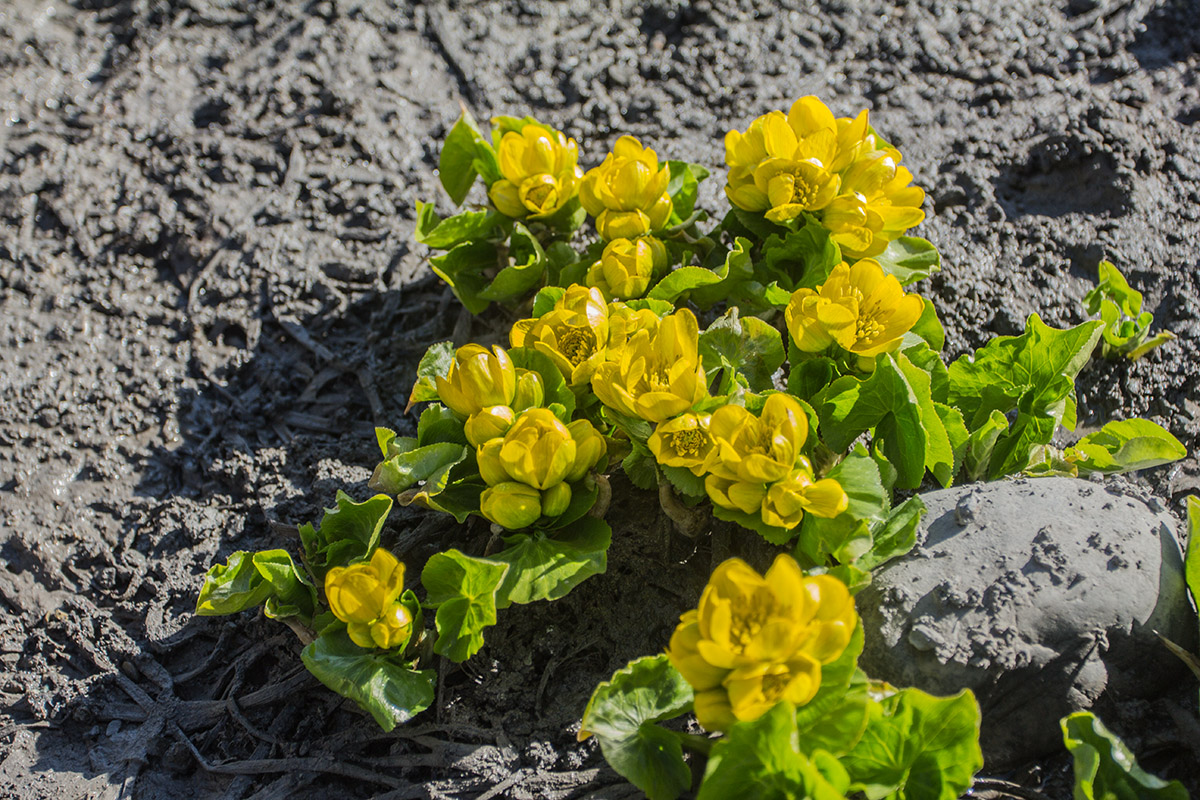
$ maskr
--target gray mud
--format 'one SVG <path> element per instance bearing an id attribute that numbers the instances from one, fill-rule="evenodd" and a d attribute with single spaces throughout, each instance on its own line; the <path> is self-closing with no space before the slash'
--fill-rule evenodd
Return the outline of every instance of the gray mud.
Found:
<path id="1" fill-rule="evenodd" d="M 252 3 L 247 0 L 12 0 L 0 5 L 0 583 L 0 797 L 370 797 L 620 797 L 625 790 L 590 742 L 574 743 L 574 726 L 591 687 L 633 656 L 662 648 L 677 612 L 693 604 L 711 563 L 745 539 L 694 549 L 666 532 L 647 499 L 617 522 L 609 572 L 560 603 L 509 611 L 478 658 L 441 675 L 441 710 L 388 737 L 303 673 L 290 631 L 251 615 L 216 620 L 191 616 L 201 574 L 232 551 L 278 546 L 343 488 L 360 498 L 375 458 L 372 425 L 413 428 L 403 409 L 418 355 L 434 340 L 496 337 L 508 320 L 465 318 L 410 243 L 415 201 L 440 197 L 435 172 L 438 143 L 464 104 L 477 115 L 532 113 L 569 131 L 594 163 L 620 131 L 639 135 L 664 155 L 720 166 L 724 131 L 815 92 L 843 116 L 866 106 L 930 195 L 920 233 L 941 248 L 946 267 L 926 285 L 948 327 L 948 356 L 1018 330 L 1030 311 L 1059 326 L 1082 320 L 1079 302 L 1102 256 L 1117 262 L 1176 341 L 1138 362 L 1090 363 L 1079 380 L 1081 425 L 1137 414 L 1164 424 L 1194 452 L 1200 435 L 1197 352 L 1200 342 L 1200 19 L 1191 0 L 1068 0 L 764 3 L 495 2 L 411 5 L 369 0 Z M 1194 712 L 1194 685 L 1108 721 L 1135 744 L 1149 768 L 1196 782 L 1193 754 L 1167 710 Z M 430 552 L 449 546 L 483 546 L 487 531 L 401 510 L 389 522 L 386 541 L 415 569 Z M 1200 485 L 1200 463 L 1195 457 L 1140 477 L 1174 509 Z M 1061 797 L 1065 759 L 1031 763 L 1008 777 Z M 715 209 L 719 178 L 701 196 Z"/>

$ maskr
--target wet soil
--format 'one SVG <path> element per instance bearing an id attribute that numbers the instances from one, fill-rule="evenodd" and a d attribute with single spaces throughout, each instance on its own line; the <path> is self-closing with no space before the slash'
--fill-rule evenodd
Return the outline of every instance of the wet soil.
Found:
<path id="1" fill-rule="evenodd" d="M 575 727 L 591 687 L 634 656 L 661 649 L 679 611 L 694 604 L 712 561 L 755 545 L 733 534 L 698 547 L 672 534 L 643 495 L 617 515 L 609 571 L 558 603 L 509 610 L 473 661 L 441 670 L 439 708 L 389 736 L 302 671 L 293 634 L 263 618 L 199 619 L 191 614 L 203 571 L 235 550 L 280 546 L 342 489 L 362 498 L 375 455 L 374 424 L 412 430 L 403 409 L 417 359 L 430 342 L 496 337 L 508 322 L 499 314 L 471 320 L 424 266 L 422 249 L 410 242 L 416 201 L 441 197 L 435 172 L 439 141 L 460 112 L 532 114 L 567 130 L 595 163 L 619 132 L 635 133 L 665 156 L 720 166 L 724 131 L 813 92 L 844 116 L 866 106 L 930 195 L 920 233 L 942 249 L 945 269 L 926 283 L 947 327 L 949 357 L 1020 328 L 1031 311 L 1058 326 L 1082 321 L 1081 299 L 1101 258 L 1115 260 L 1176 340 L 1136 363 L 1092 361 L 1079 380 L 1081 425 L 1139 414 L 1164 424 L 1194 452 L 1200 436 L 1200 21 L 1193 0 L 881 0 L 740 4 L 720 0 L 442 2 L 186 0 L 11 0 L 0 7 L 0 543 L 0 797 L 475 797 L 618 798 L 631 793 Z M 1132 705 L 1113 724 L 1152 769 L 1196 782 L 1195 685 L 1176 698 Z M 413 568 L 446 546 L 484 547 L 488 531 L 401 509 L 389 521 L 385 539 Z M 1139 476 L 1174 509 L 1200 486 L 1200 462 L 1196 457 Z M 1053 756 L 1001 777 L 1066 798 L 1065 756 Z M 702 190 L 702 204 L 719 209 L 719 180 Z"/>

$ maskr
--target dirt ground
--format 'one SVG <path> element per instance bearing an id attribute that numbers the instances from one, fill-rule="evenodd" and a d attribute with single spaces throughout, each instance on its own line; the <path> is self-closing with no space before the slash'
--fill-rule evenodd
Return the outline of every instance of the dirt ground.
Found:
<path id="1" fill-rule="evenodd" d="M 203 571 L 235 550 L 281 546 L 343 488 L 362 499 L 376 455 L 372 426 L 414 427 L 402 413 L 419 354 L 436 340 L 495 337 L 507 322 L 500 313 L 472 321 L 427 268 L 411 236 L 416 201 L 441 198 L 435 170 L 440 140 L 465 104 L 477 116 L 531 113 L 568 131 L 595 164 L 619 132 L 635 133 L 665 156 L 721 166 L 723 132 L 812 92 L 844 116 L 866 106 L 929 194 L 921 234 L 941 248 L 945 268 L 922 288 L 937 301 L 952 357 L 996 334 L 1017 334 L 1030 311 L 1059 326 L 1082 321 L 1080 302 L 1103 256 L 1116 262 L 1176 340 L 1139 362 L 1093 362 L 1080 377 L 1081 424 L 1140 414 L 1166 426 L 1194 452 L 1200 436 L 1200 19 L 1194 0 L 824 0 L 810 4 L 596 0 L 394 4 L 379 0 L 10 0 L 0 5 L 0 605 L 0 798 L 360 797 L 617 798 L 636 795 L 574 731 L 591 688 L 632 657 L 661 649 L 680 610 L 693 605 L 713 560 L 751 545 L 727 532 L 699 548 L 671 534 L 644 495 L 618 516 L 609 569 L 561 602 L 507 610 L 475 660 L 441 671 L 439 708 L 388 736 L 305 673 L 291 632 L 259 616 L 202 620 L 191 615 Z M 1113 724 L 1153 770 L 1186 778 L 1194 682 L 1176 699 L 1141 705 Z M 484 526 L 457 527 L 415 510 L 396 511 L 384 539 L 415 571 L 430 552 L 450 546 L 482 546 Z M 1185 494 L 1200 491 L 1200 462 L 1194 457 L 1140 476 L 1178 512 Z M 1069 796 L 1063 755 L 1004 776 L 1056 798 Z M 701 197 L 719 209 L 720 171 Z"/>

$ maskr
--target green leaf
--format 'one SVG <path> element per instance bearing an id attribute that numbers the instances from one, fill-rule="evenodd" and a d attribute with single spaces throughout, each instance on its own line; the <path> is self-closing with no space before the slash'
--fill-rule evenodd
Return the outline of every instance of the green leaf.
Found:
<path id="1" fill-rule="evenodd" d="M 1190 795 L 1179 781 L 1166 782 L 1142 770 L 1131 751 L 1090 712 L 1078 712 L 1061 719 L 1064 742 L 1074 759 L 1074 800 L 1108 800 L 1115 797 L 1124 800 L 1188 800 Z"/>
<path id="2" fill-rule="evenodd" d="M 418 671 L 396 660 L 395 655 L 360 648 L 351 641 L 341 626 L 332 630 L 327 630 L 302 651 L 301 658 L 306 668 L 326 686 L 338 694 L 353 701 L 370 714 L 384 731 L 392 731 L 397 724 L 402 724 L 434 703 L 436 672 L 432 670 Z"/>
<path id="3" fill-rule="evenodd" d="M 624 301 L 625 305 L 635 310 L 649 310 L 657 316 L 661 318 L 672 313 L 675 309 L 674 305 L 668 301 L 658 300 L 647 298 L 643 298 Z"/>
<path id="4" fill-rule="evenodd" d="M 890 498 L 884 488 L 878 466 L 863 446 L 859 445 L 827 473 L 826 477 L 838 481 L 850 500 L 846 511 L 831 519 L 805 514 L 800 529 L 797 553 L 812 566 L 825 566 L 831 557 L 843 563 L 855 560 L 871 547 L 870 527 L 881 524 L 886 520 Z"/>
<path id="5" fill-rule="evenodd" d="M 1193 603 L 1200 610 L 1200 498 L 1190 494 L 1186 499 L 1188 536 L 1185 563 L 1185 572 L 1186 582 L 1192 597 Z"/>
<path id="6" fill-rule="evenodd" d="M 850 685 L 843 688 L 840 694 L 823 708 L 820 715 L 807 727 L 797 722 L 804 750 L 811 753 L 816 750 L 823 750 L 837 756 L 845 754 L 858 742 L 865 730 L 869 717 L 869 680 L 863 671 L 855 669 Z M 807 706 L 797 710 L 807 710 Z"/>
<path id="7" fill-rule="evenodd" d="M 425 447 L 432 444 L 445 443 L 451 443 L 466 446 L 467 442 L 465 435 L 464 424 L 452 411 L 440 404 L 432 404 L 423 411 L 419 419 L 417 431 L 417 447 Z"/>
<path id="8" fill-rule="evenodd" d="M 707 267 L 683 266 L 669 273 L 648 294 L 648 299 L 668 301 L 677 304 L 683 299 L 690 299 L 703 308 L 710 306 L 728 295 L 732 286 L 750 277 L 752 273 L 749 251 L 750 244 L 748 240 L 737 238 L 731 250 L 724 254 L 723 260 L 716 262 L 711 270 Z M 720 259 L 722 254 L 715 249 L 711 258 Z"/>
<path id="9" fill-rule="evenodd" d="M 491 302 L 480 296 L 490 283 L 485 273 L 498 267 L 498 252 L 495 244 L 488 241 L 470 241 L 458 245 L 446 253 L 428 259 L 432 270 L 449 285 L 462 304 L 470 313 L 478 315 L 486 309 Z"/>
<path id="10" fill-rule="evenodd" d="M 547 261 L 543 250 L 539 242 L 521 222 L 514 222 L 509 245 L 508 257 L 511 262 L 500 270 L 485 288 L 478 292 L 478 297 L 487 301 L 505 301 L 523 297 L 541 282 L 545 274 Z"/>
<path id="11" fill-rule="evenodd" d="M 492 560 L 509 564 L 509 569 L 497 594 L 497 608 L 504 608 L 513 603 L 525 604 L 540 600 L 555 600 L 562 597 L 587 578 L 606 571 L 608 547 L 611 543 L 611 528 L 602 520 L 590 517 L 581 517 L 574 524 L 550 535 L 540 532 L 505 537 L 505 549 L 491 556 Z"/>
<path id="12" fill-rule="evenodd" d="M 731 383 L 732 376 L 741 376 L 740 383 L 756 393 L 774 389 L 772 375 L 783 365 L 785 354 L 782 339 L 777 329 L 755 317 L 739 318 L 737 307 L 732 307 L 708 327 L 699 337 L 699 352 L 710 386 L 718 371 L 725 370 L 725 383 Z"/>
<path id="13" fill-rule="evenodd" d="M 1113 303 L 1119 314 L 1127 318 L 1137 318 L 1142 310 L 1143 295 L 1131 287 L 1121 272 L 1111 262 L 1101 261 L 1098 266 L 1098 278 L 1096 286 L 1086 294 L 1083 301 L 1088 313 L 1094 315 L 1100 312 L 1103 302 L 1107 300 Z"/>
<path id="14" fill-rule="evenodd" d="M 472 116 L 464 109 L 463 114 L 447 134 L 439 159 L 439 178 L 447 193 L 456 205 L 461 205 L 478 173 L 474 163 L 481 149 L 488 149 L 483 136 Z"/>
<path id="15" fill-rule="evenodd" d="M 317 578 L 322 581 L 327 569 L 334 566 L 343 566 L 353 561 L 366 558 L 377 546 L 381 530 L 392 508 L 392 498 L 385 494 L 379 494 L 362 503 L 355 503 L 345 492 L 338 490 L 336 497 L 336 507 L 326 509 L 318 530 L 307 523 L 299 528 L 307 564 Z"/>
<path id="16" fill-rule="evenodd" d="M 414 233 L 415 240 L 433 249 L 448 250 L 462 243 L 488 238 L 497 226 L 505 222 L 506 218 L 494 211 L 467 211 L 445 219 L 439 218 L 432 203 L 417 202 L 417 221 Z"/>
<path id="17" fill-rule="evenodd" d="M 864 380 L 849 376 L 836 380 L 816 398 L 823 438 L 834 451 L 844 450 L 863 433 L 873 429 L 875 438 L 882 441 L 882 452 L 897 471 L 897 485 L 903 488 L 915 488 L 921 484 L 927 466 L 941 470 L 948 462 L 952 468 L 953 455 L 948 436 L 932 400 L 930 375 L 915 366 L 903 353 L 879 355 L 873 374 Z"/>
<path id="18" fill-rule="evenodd" d="M 929 298 L 922 297 L 924 308 L 922 314 L 912 328 L 910 332 L 926 342 L 931 350 L 937 353 L 944 349 L 945 335 L 944 329 L 938 317 L 935 306 Z"/>
<path id="19" fill-rule="evenodd" d="M 566 289 L 558 286 L 546 286 L 539 290 L 535 296 L 532 308 L 532 318 L 539 318 L 552 310 L 565 294 Z"/>
<path id="20" fill-rule="evenodd" d="M 680 738 L 653 723 L 681 715 L 692 708 L 692 689 L 664 655 L 637 659 L 613 675 L 612 679 L 597 686 L 584 711 L 580 736 L 595 735 L 606 759 L 613 769 L 639 788 L 652 800 L 676 798 L 691 786 L 691 773 L 683 759 Z"/>
<path id="21" fill-rule="evenodd" d="M 622 461 L 622 467 L 632 483 L 639 488 L 647 490 L 655 488 L 658 482 L 657 464 L 653 455 L 641 441 L 633 440 L 631 451 Z"/>
<path id="22" fill-rule="evenodd" d="M 1135 419 L 1109 422 L 1098 431 L 1084 437 L 1066 451 L 1068 459 L 1075 462 L 1083 473 L 1100 472 L 1108 474 L 1147 468 L 1171 462 L 1186 457 L 1188 451 L 1173 435 L 1157 424 L 1147 420 Z"/>
<path id="23" fill-rule="evenodd" d="M 368 484 L 374 490 L 389 495 L 397 495 L 422 481 L 428 481 L 445 474 L 451 467 L 472 455 L 471 449 L 464 445 L 451 442 L 443 442 L 422 446 L 399 454 L 378 464 Z"/>
<path id="24" fill-rule="evenodd" d="M 422 572 L 421 581 L 426 591 L 428 605 L 437 609 L 435 619 L 438 635 L 433 651 L 456 662 L 463 662 L 479 650 L 484 642 L 483 629 L 496 623 L 497 592 L 509 568 L 508 564 L 490 560 L 470 557 L 454 549 L 432 555 Z"/>
<path id="25" fill-rule="evenodd" d="M 417 380 L 413 387 L 408 404 L 409 408 L 419 402 L 439 400 L 435 377 L 446 377 L 454 360 L 456 351 L 452 342 L 447 341 L 431 345 L 420 360 L 417 371 Z M 390 457 L 386 451 L 384 457 Z"/>
<path id="26" fill-rule="evenodd" d="M 766 237 L 762 246 L 762 259 L 755 272 L 763 282 L 774 281 L 789 294 L 800 287 L 813 288 L 825 282 L 833 268 L 842 261 L 839 249 L 830 238 L 828 230 L 815 220 L 809 219 L 800 229 L 783 233 L 776 232 Z"/>
<path id="27" fill-rule="evenodd" d="M 873 542 L 870 550 L 856 562 L 859 567 L 866 570 L 871 570 L 895 558 L 905 555 L 916 545 L 916 534 L 920 521 L 927 509 L 921 498 L 918 494 L 910 498 L 892 510 L 885 523 L 872 533 Z"/>
<path id="28" fill-rule="evenodd" d="M 696 475 L 686 468 L 661 465 L 658 467 L 674 488 L 685 497 L 692 498 L 705 498 L 707 494 L 704 483 L 704 477 Z"/>
<path id="29" fill-rule="evenodd" d="M 808 400 L 813 398 L 824 389 L 839 375 L 834 361 L 827 357 L 805 358 L 795 346 L 789 342 L 789 354 L 790 368 L 788 378 L 788 392 L 796 397 Z"/>
<path id="30" fill-rule="evenodd" d="M 1074 377 L 1089 357 L 1101 335 L 1102 322 L 1089 322 L 1067 330 L 1057 330 L 1045 325 L 1036 314 L 1030 317 L 1026 332 L 1018 337 L 997 337 L 974 353 L 960 357 L 950 366 L 948 403 L 962 412 L 967 429 L 973 432 L 987 424 L 994 410 L 1004 414 L 1018 412 L 1009 429 L 998 436 L 993 448 L 986 476 L 993 479 L 1022 471 L 1027 465 L 1033 447 L 1049 443 L 1059 425 L 1073 429 L 1075 418 Z"/>
<path id="31" fill-rule="evenodd" d="M 237 613 L 273 600 L 276 608 L 296 609 L 292 614 L 272 613 L 273 617 L 298 616 L 306 623 L 311 620 L 317 601 L 316 590 L 308 579 L 296 566 L 290 554 L 282 549 L 251 553 L 239 551 L 230 555 L 225 565 L 213 565 L 207 573 L 197 601 L 196 613 L 204 617 Z"/>
<path id="32" fill-rule="evenodd" d="M 696 800 L 727 800 L 731 798 L 754 798 L 758 800 L 844 800 L 849 788 L 849 778 L 836 759 L 821 750 L 808 754 L 799 748 L 803 740 L 798 733 L 791 703 L 781 702 L 757 720 L 734 724 L 724 739 L 718 740 L 711 753 Z"/>
<path id="33" fill-rule="evenodd" d="M 896 276 L 903 287 L 928 277 L 940 269 L 940 256 L 936 248 L 927 240 L 916 237 L 903 236 L 891 241 L 883 253 L 874 258 L 885 271 Z"/>
<path id="34" fill-rule="evenodd" d="M 695 205 L 699 183 L 709 176 L 709 170 L 700 165 L 671 160 L 667 162 L 670 178 L 667 188 L 667 192 L 673 202 L 673 218 L 676 225 L 692 216 Z"/>
<path id="35" fill-rule="evenodd" d="M 982 425 L 970 433 L 963 459 L 968 483 L 981 480 L 986 477 L 996 443 L 1008 429 L 1008 421 L 1006 415 L 994 409 Z"/>
<path id="36" fill-rule="evenodd" d="M 901 800 L 956 800 L 971 786 L 975 772 L 982 767 L 983 761 L 978 739 L 980 719 L 979 708 L 972 693 L 968 689 L 952 697 L 939 698 L 909 687 L 871 705 L 869 722 L 860 741 L 842 760 L 856 786 L 872 800 L 886 797 Z"/>

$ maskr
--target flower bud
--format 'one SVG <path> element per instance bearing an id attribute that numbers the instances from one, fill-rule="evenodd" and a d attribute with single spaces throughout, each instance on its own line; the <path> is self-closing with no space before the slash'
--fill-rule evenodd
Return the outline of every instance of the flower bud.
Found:
<path id="1" fill-rule="evenodd" d="M 569 505 L 572 497 L 571 487 L 565 482 L 561 482 L 542 492 L 542 514 L 548 517 L 556 517 L 564 513 Z"/>
<path id="2" fill-rule="evenodd" d="M 546 489 L 563 480 L 575 464 L 577 446 L 569 430 L 550 410 L 542 408 L 532 408 L 521 413 L 505 436 L 500 452 L 500 462 L 504 469 L 514 480 L 522 482 L 538 489 Z"/>
<path id="3" fill-rule="evenodd" d="M 554 214 L 575 196 L 583 171 L 577 166 L 577 145 L 573 139 L 568 139 L 560 132 L 538 123 L 528 123 L 519 131 L 508 131 L 500 140 L 497 156 L 502 178 L 489 186 L 489 196 L 498 211 L 512 218 L 543 218 Z"/>
<path id="4" fill-rule="evenodd" d="M 565 480 L 572 482 L 580 480 L 607 455 L 607 443 L 603 435 L 598 432 L 588 420 L 575 420 L 566 427 L 576 444 L 576 454 L 574 462 Z"/>
<path id="5" fill-rule="evenodd" d="M 518 530 L 529 527 L 542 515 L 541 492 L 527 484 L 513 481 L 509 481 L 496 484 L 483 491 L 480 497 L 480 505 L 483 516 L 509 530 Z"/>
<path id="6" fill-rule="evenodd" d="M 504 441 L 499 438 L 494 438 L 479 446 L 476 453 L 477 466 L 481 476 L 487 485 L 492 486 L 512 480 L 511 476 L 506 472 L 500 461 L 500 452 Z"/>
<path id="7" fill-rule="evenodd" d="M 588 283 L 599 288 L 611 297 L 618 299 L 631 299 L 644 296 L 656 272 L 663 272 L 667 266 L 667 253 L 662 241 L 650 236 L 643 236 L 636 239 L 615 239 L 606 246 L 601 257 L 590 269 L 587 276 Z"/>
<path id="8" fill-rule="evenodd" d="M 544 398 L 544 383 L 540 375 L 535 371 L 517 368 L 517 386 L 512 405 L 512 411 L 520 412 L 526 409 L 543 406 Z"/>
<path id="9" fill-rule="evenodd" d="M 347 624 L 347 634 L 359 647 L 391 649 L 406 644 L 412 632 L 412 614 L 399 599 L 403 589 L 404 567 L 390 552 L 382 548 L 377 548 L 368 562 L 333 568 L 327 573 L 325 584 L 326 596 L 331 610 L 336 617 Z"/>
<path id="10" fill-rule="evenodd" d="M 485 408 L 469 417 L 465 425 L 465 432 L 468 442 L 477 447 L 496 437 L 502 437 L 510 428 L 515 418 L 514 410 L 506 405 L 498 405 Z"/>
<path id="11" fill-rule="evenodd" d="M 512 402 L 516 389 L 517 378 L 515 368 L 504 349 L 496 345 L 491 352 L 478 344 L 469 344 L 459 348 L 446 376 L 436 376 L 435 382 L 439 397 L 445 405 L 461 418 L 467 418 L 486 407 L 498 405 L 508 405 Z"/>
<path id="12" fill-rule="evenodd" d="M 660 164 L 654 150 L 642 147 L 636 137 L 622 136 L 614 145 L 613 150 L 601 165 L 586 173 L 579 189 L 580 199 L 586 210 L 596 218 L 596 227 L 602 237 L 609 240 L 640 236 L 662 228 L 670 217 L 673 205 L 667 188 L 670 179 L 668 165 Z"/>

